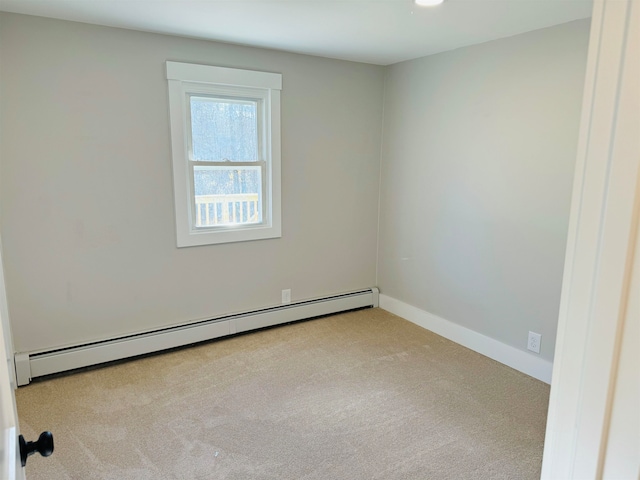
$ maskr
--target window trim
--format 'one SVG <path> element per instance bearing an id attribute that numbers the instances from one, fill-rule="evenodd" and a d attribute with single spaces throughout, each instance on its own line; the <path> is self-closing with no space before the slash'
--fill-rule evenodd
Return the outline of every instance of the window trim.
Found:
<path id="1" fill-rule="evenodd" d="M 184 247 L 256 240 L 281 237 L 281 155 L 280 132 L 280 91 L 282 87 L 282 74 L 166 61 L 166 67 L 169 95 L 169 103 L 177 246 Z M 264 160 L 263 197 L 263 222 L 259 224 L 224 226 L 207 229 L 193 225 L 193 182 L 190 176 L 192 165 L 188 144 L 190 121 L 187 100 L 193 94 L 221 95 L 241 97 L 263 98 L 264 119 L 262 127 L 264 143 L 261 147 L 265 156 L 252 164 L 258 167 Z"/>

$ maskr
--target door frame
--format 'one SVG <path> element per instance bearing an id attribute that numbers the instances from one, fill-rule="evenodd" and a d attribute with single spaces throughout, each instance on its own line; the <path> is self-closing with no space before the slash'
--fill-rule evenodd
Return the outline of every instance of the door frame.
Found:
<path id="1" fill-rule="evenodd" d="M 3 355 L 8 363 L 9 379 L 13 390 L 17 389 L 15 365 L 14 351 L 12 332 L 9 320 L 8 304 L 6 294 L 6 288 L 4 272 L 4 265 L 2 253 L 2 243 L 0 238 L 0 321 L 2 330 L 4 334 L 4 342 L 5 354 Z"/>
<path id="2" fill-rule="evenodd" d="M 566 256 L 542 472 L 542 479 L 594 479 L 603 477 L 621 346 L 625 325 L 630 321 L 626 305 L 640 294 L 629 288 L 635 250 L 640 208 L 640 107 L 638 103 L 640 87 L 640 0 L 595 0 L 592 21 Z"/>

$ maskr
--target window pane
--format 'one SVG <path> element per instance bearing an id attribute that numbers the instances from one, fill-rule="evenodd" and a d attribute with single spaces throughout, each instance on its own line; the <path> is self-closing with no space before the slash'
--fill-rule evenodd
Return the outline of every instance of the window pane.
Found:
<path id="1" fill-rule="evenodd" d="M 194 166 L 195 220 L 195 227 L 206 227 L 227 225 L 254 224 L 262 222 L 262 167 L 229 167 L 207 166 Z"/>
<path id="2" fill-rule="evenodd" d="M 191 96 L 190 100 L 192 139 L 192 159 L 198 161 L 258 161 L 258 153 L 257 101 L 232 100 L 222 98 L 195 96 Z"/>

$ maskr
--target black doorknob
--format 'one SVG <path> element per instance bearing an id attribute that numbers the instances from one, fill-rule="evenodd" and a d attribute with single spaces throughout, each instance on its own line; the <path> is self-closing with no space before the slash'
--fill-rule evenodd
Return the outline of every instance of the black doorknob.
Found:
<path id="1" fill-rule="evenodd" d="M 46 431 L 41 433 L 37 441 L 35 442 L 30 441 L 26 442 L 23 435 L 19 435 L 19 443 L 21 462 L 23 467 L 25 466 L 28 457 L 37 451 L 40 454 L 45 457 L 49 456 L 53 453 L 54 449 L 53 435 L 48 431 Z"/>

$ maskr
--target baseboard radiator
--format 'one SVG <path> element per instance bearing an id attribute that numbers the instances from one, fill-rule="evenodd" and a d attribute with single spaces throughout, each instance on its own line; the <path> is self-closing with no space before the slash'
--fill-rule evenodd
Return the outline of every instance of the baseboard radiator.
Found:
<path id="1" fill-rule="evenodd" d="M 378 307 L 379 290 L 374 287 L 369 289 L 341 294 L 215 318 L 139 334 L 126 336 L 48 351 L 17 353 L 15 357 L 17 382 L 18 386 L 26 385 L 34 378 L 160 351 L 201 342 L 217 338 L 263 328 L 366 307 Z"/>

